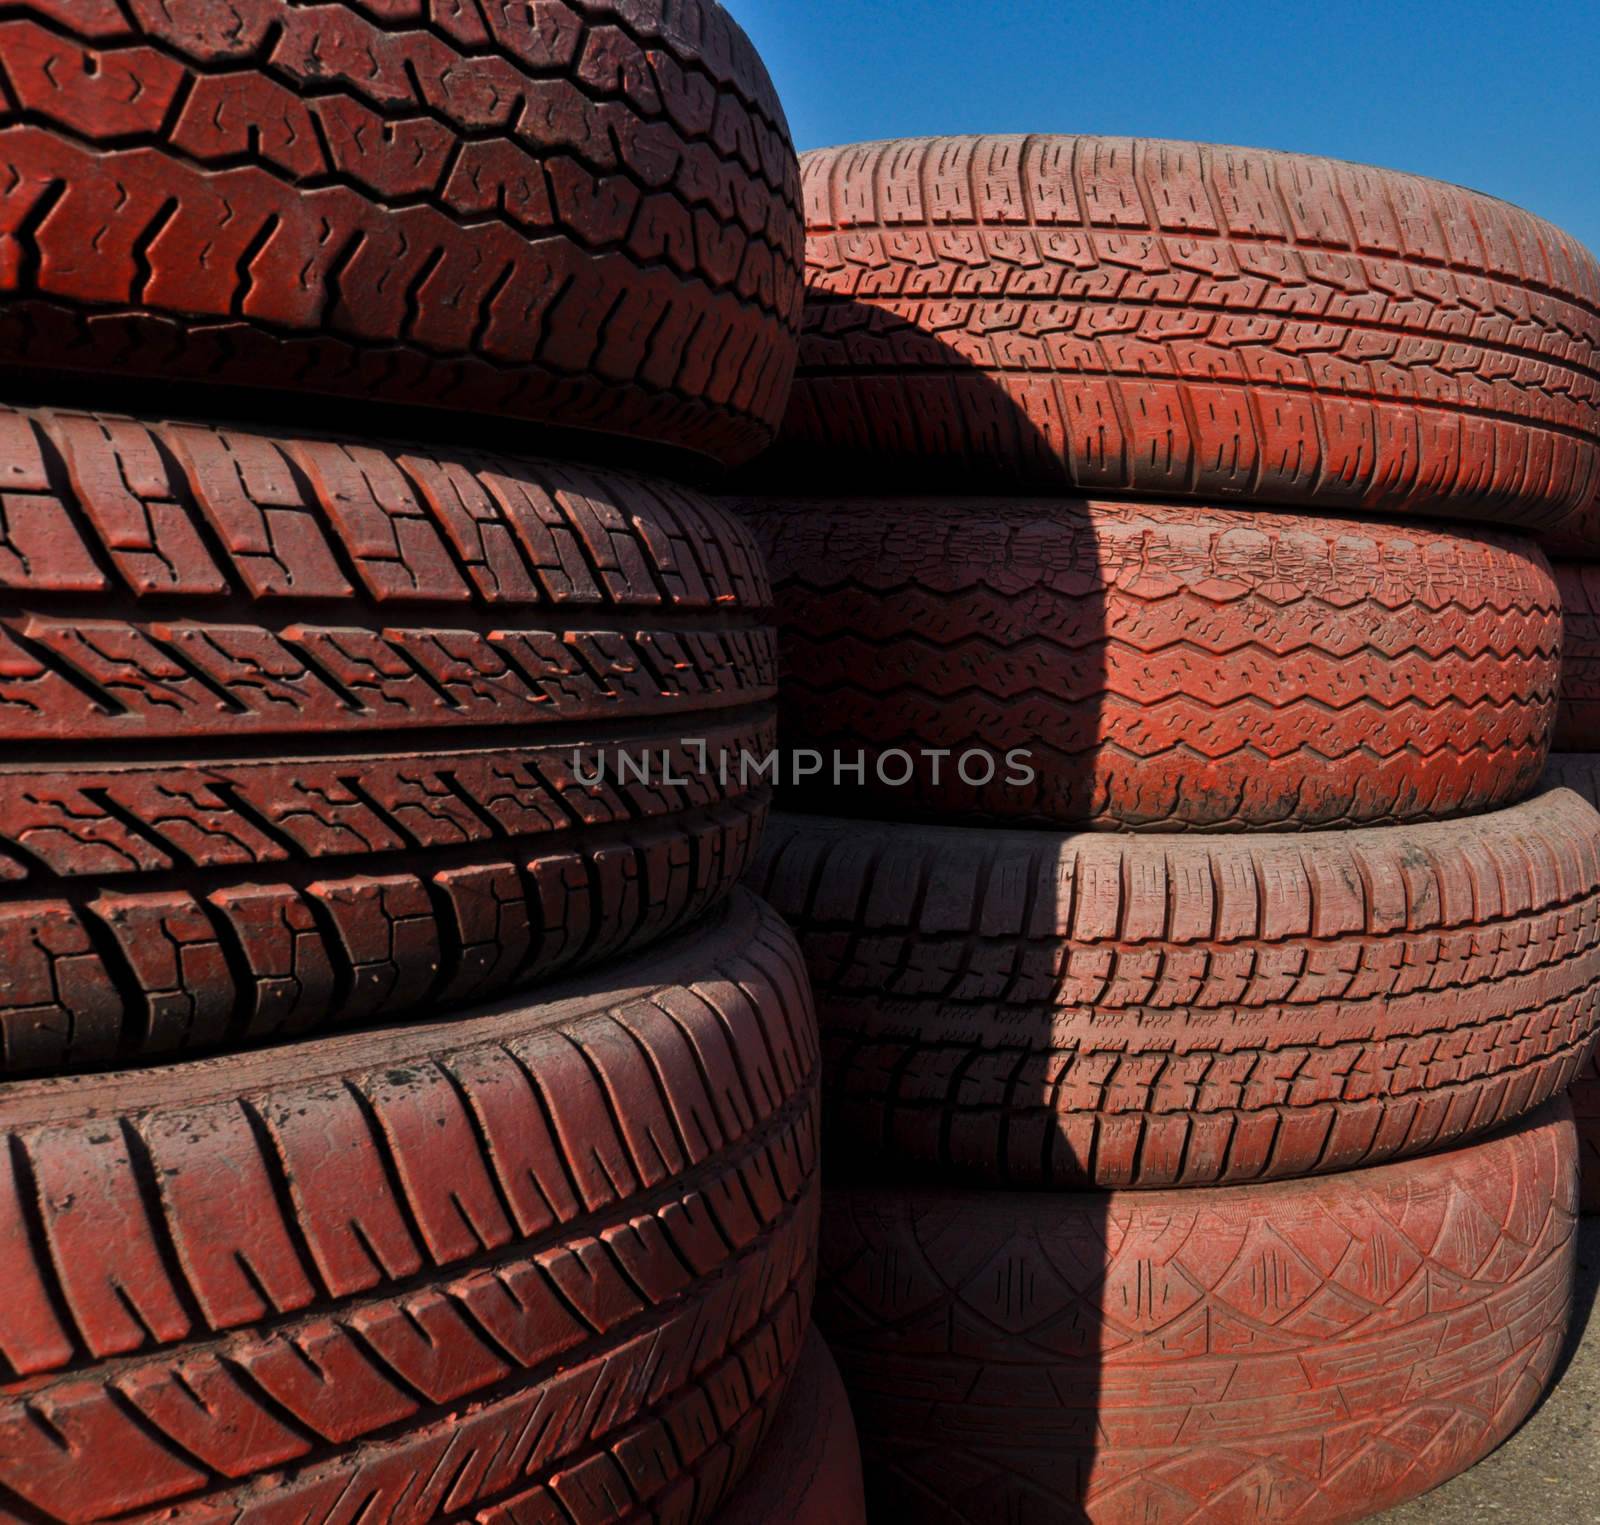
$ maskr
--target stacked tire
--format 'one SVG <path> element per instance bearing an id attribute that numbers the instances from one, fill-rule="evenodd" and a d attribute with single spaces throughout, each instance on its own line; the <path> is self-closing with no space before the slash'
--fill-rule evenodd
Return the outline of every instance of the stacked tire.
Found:
<path id="1" fill-rule="evenodd" d="M 1591 560 L 1556 558 L 1552 565 L 1562 597 L 1565 617 L 1560 702 L 1545 785 L 1569 789 L 1600 805 L 1600 552 L 1590 545 Z M 1582 1203 L 1585 1213 L 1600 1214 L 1600 1054 L 1599 1050 L 1573 1086 L 1571 1096 L 1577 1123 L 1582 1164 Z M 1582 552 L 1584 545 L 1569 535 L 1554 550 Z"/>
<path id="2" fill-rule="evenodd" d="M 765 67 L 717 0 L 561 0 L 536 7 L 345 3 L 83 4 L 25 0 L 3 19 L 0 244 L 0 732 L 0 1258 L 0 1515 L 42 1520 L 709 1521 L 781 1495 L 797 1521 L 860 1506 L 849 1415 L 809 1327 L 817 1248 L 819 1044 L 807 978 L 791 933 L 739 883 L 756 853 L 771 790 L 692 766 L 697 748 L 764 751 L 774 739 L 775 649 L 770 581 L 748 531 L 689 482 L 754 456 L 778 428 L 795 364 L 803 246 L 797 161 Z M 815 1500 L 770 1473 L 809 1460 Z M 606 772 L 615 753 L 649 754 L 653 772 Z"/>
<path id="3" fill-rule="evenodd" d="M 1536 536 L 1587 537 L 1600 467 L 1600 266 L 1561 231 L 1500 202 L 1415 177 L 1292 155 L 1159 142 L 1039 136 L 883 142 L 803 156 L 808 280 L 798 373 L 782 439 L 735 502 L 770 557 L 779 622 L 779 723 L 788 791 L 748 881 L 796 928 L 818 1001 L 829 1156 L 818 1308 L 859 1421 L 870 1508 L 882 1518 L 948 1521 L 1357 1520 L 1432 1487 L 1485 1455 L 1531 1411 L 1554 1372 L 1570 1316 L 1579 1146 L 1566 1093 L 1590 1063 L 1600 1025 L 1600 812 L 1544 773 L 1561 699 L 1561 594 Z"/>

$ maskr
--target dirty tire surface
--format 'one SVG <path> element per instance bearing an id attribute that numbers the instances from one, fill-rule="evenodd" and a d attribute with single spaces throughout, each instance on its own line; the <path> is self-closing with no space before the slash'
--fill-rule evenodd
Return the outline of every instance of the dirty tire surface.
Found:
<path id="1" fill-rule="evenodd" d="M 766 575 L 748 532 L 707 501 L 663 482 L 530 460 L 76 414 L 0 411 L 0 742 L 7 756 L 0 793 L 0 1065 L 6 1073 L 106 1065 L 239 1045 L 481 998 L 666 933 L 712 904 L 747 868 L 767 805 L 764 790 L 696 768 L 679 737 L 730 747 L 770 745 L 775 666 Z M 655 760 L 647 783 L 619 769 L 617 751 Z"/>
<path id="2" fill-rule="evenodd" d="M 1574 1134 L 1563 1103 L 1507 1133 L 1455 1152 L 1309 1181 L 1216 1191 L 1096 1196 L 858 1187 L 829 1190 L 816 1315 L 842 1367 L 860 1429 L 871 1517 L 952 1525 L 1077 1518 L 1103 1525 L 1300 1520 L 1334 1524 L 1368 1518 L 1464 1471 L 1513 1432 L 1549 1383 L 1569 1324 L 1576 1257 Z"/>
<path id="3" fill-rule="evenodd" d="M 751 456 L 771 439 L 788 395 L 801 302 L 802 226 L 797 162 L 772 84 L 746 36 L 715 0 L 543 0 L 535 5 L 185 0 L 20 0 L 1 19 L 0 159 L 9 172 L 0 225 L 0 343 L 13 364 L 438 406 L 659 441 L 727 463 Z"/>
<path id="4" fill-rule="evenodd" d="M 995 1184 L 1154 1188 L 1263 1180 L 1348 1170 L 1465 1141 L 1514 1119 L 1564 1091 L 1588 1061 L 1600 1016 L 1600 814 L 1574 794 L 1559 789 L 1520 806 L 1458 821 L 1307 836 L 1135 837 L 893 825 L 776 814 L 749 880 L 796 929 L 812 977 L 823 1036 L 832 1171 L 896 1167 L 932 1177 Z"/>
<path id="5" fill-rule="evenodd" d="M 1600 562 L 1562 561 L 1552 563 L 1564 613 L 1564 637 L 1562 650 L 1561 695 L 1557 713 L 1553 744 L 1558 753 L 1600 752 Z"/>
<path id="6" fill-rule="evenodd" d="M 823 809 L 881 817 L 992 819 L 1172 831 L 1380 824 L 1486 810 L 1525 798 L 1537 783 L 1550 743 L 1562 646 L 1561 600 L 1544 557 L 1528 539 L 1350 519 L 1277 515 L 1190 505 L 987 499 L 745 499 L 736 504 L 766 550 L 779 614 L 780 732 L 787 747 L 821 750 Z M 831 758 L 855 765 L 865 755 L 865 783 L 834 784 Z"/>
<path id="7" fill-rule="evenodd" d="M 171 1523 L 272 1514 L 307 1522 L 334 1518 L 350 1498 L 390 1525 L 547 1518 L 704 1521 L 746 1465 L 803 1345 L 809 1314 L 817 1214 L 815 1025 L 793 940 L 769 910 L 743 892 L 689 934 L 535 1003 L 503 1002 L 449 1022 L 325 1037 L 265 1051 L 107 1075 L 16 1081 L 8 1090 L 0 1187 L 7 1296 L 0 1310 L 0 1501 L 26 1519 L 89 1522 L 158 1510 Z"/>
<path id="8" fill-rule="evenodd" d="M 1579 1074 L 1570 1092 L 1577 1123 L 1583 1167 L 1582 1201 L 1584 1213 L 1600 1215 L 1600 1048 Z M 1552 757 L 1544 779 L 1545 788 L 1565 787 L 1581 794 L 1592 803 L 1600 804 L 1600 754 L 1559 754 Z"/>
<path id="9" fill-rule="evenodd" d="M 849 1401 L 833 1357 L 814 1328 L 809 1334 L 773 1425 L 739 1488 L 716 1515 L 716 1525 L 866 1525 L 859 1447 Z"/>
<path id="10" fill-rule="evenodd" d="M 1486 519 L 1507 527 L 1553 528 L 1592 500 L 1600 467 L 1600 265 L 1573 237 L 1517 208 L 1470 191 L 1404 174 L 1293 154 L 1149 140 L 1036 136 L 906 140 L 813 151 L 802 158 L 807 234 L 807 290 L 799 369 L 783 433 L 790 467 L 835 490 L 894 482 L 893 490 L 1022 487 L 1205 497 Z"/>

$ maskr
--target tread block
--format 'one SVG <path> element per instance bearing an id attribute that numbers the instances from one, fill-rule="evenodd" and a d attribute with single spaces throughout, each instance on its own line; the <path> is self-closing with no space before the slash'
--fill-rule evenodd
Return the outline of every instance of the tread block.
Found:
<path id="1" fill-rule="evenodd" d="M 1246 502 L 1479 519 L 1506 527 L 1557 529 L 1595 549 L 1592 505 L 1600 476 L 1600 266 L 1565 233 L 1488 197 L 1413 176 L 1300 155 L 1156 140 L 1035 135 L 894 141 L 812 151 L 802 158 L 807 282 L 799 365 L 778 451 L 761 465 L 767 477 L 832 490 L 843 467 L 867 490 L 1033 489 L 1227 497 Z"/>
<path id="2" fill-rule="evenodd" d="M 1342 1171 L 1466 1143 L 1563 1093 L 1593 1050 L 1600 1010 L 1600 813 L 1559 786 L 1521 805 L 1461 820 L 1297 836 L 1119 836 L 923 827 L 783 814 L 773 820 L 750 880 L 795 928 L 819 1005 L 829 1135 L 843 1144 L 841 1179 L 885 1158 L 979 1184 L 1150 1188 L 1281 1179 Z M 1332 902 L 1319 893 L 1331 881 L 1344 887 Z"/>
<path id="3" fill-rule="evenodd" d="M 527 8 L 429 7 L 239 1 L 210 16 L 202 6 L 29 3 L 0 23 L 7 70 L 0 132 L 16 186 L 0 229 L 0 313 L 10 351 L 24 363 L 210 387 L 280 386 L 362 400 L 461 410 L 621 435 L 734 464 L 755 455 L 775 434 L 796 355 L 803 250 L 798 164 L 770 81 L 750 42 L 718 6 L 691 8 L 706 24 L 680 25 L 674 8 L 621 13 L 603 0 Z M 420 556 L 425 531 L 391 491 L 351 460 L 309 464 L 337 475 L 360 567 L 392 598 L 457 597 L 447 562 L 422 584 L 382 550 L 384 515 Z M 156 587 L 205 560 L 178 515 L 161 522 L 161 553 L 130 540 L 118 562 Z"/>
<path id="4" fill-rule="evenodd" d="M 850 1388 L 874 1517 L 912 1518 L 936 1495 L 944 1519 L 973 1523 L 1023 1515 L 1134 1518 L 1176 1510 L 1185 1518 L 1246 1518 L 1264 1508 L 1326 1519 L 1388 1509 L 1446 1481 L 1492 1450 L 1526 1418 L 1555 1374 L 1571 1313 L 1577 1137 L 1564 1102 L 1486 1140 L 1429 1157 L 1260 1188 L 1083 1194 L 844 1186 L 830 1192 L 816 1316 Z"/>
<path id="5" fill-rule="evenodd" d="M 776 916 L 742 892 L 687 934 L 541 1001 L 490 1005 L 456 1019 L 316 1038 L 203 1061 L 13 1083 L 0 1190 L 13 1295 L 0 1303 L 0 1481 L 32 1512 L 84 1524 L 153 1508 L 192 1521 L 265 1510 L 288 1518 L 343 1518 L 352 1500 L 377 1499 L 396 1521 L 518 1513 L 558 1496 L 583 1509 L 623 1499 L 660 1517 L 704 1518 L 747 1464 L 798 1359 L 814 1274 L 819 1203 L 814 1064 L 761 1117 L 753 1107 L 695 1158 L 682 1149 L 647 1181 L 622 1169 L 652 1129 L 660 1145 L 704 1096 L 695 1038 L 723 1027 L 700 990 L 755 968 L 766 975 L 757 1021 L 810 1021 L 799 963 Z M 541 1050 L 553 1044 L 588 1071 L 597 1107 L 564 1142 L 548 1125 Z M 646 1055 L 620 1021 L 647 991 L 681 993 L 682 1040 Z M 79 1241 L 85 1214 L 117 1228 L 118 1255 L 91 1260 Z M 607 1193 L 587 1205 L 574 1192 L 586 1157 L 607 1177 Z M 745 1231 L 728 1235 L 705 1204 L 722 1196 L 741 1205 Z"/>
<path id="6" fill-rule="evenodd" d="M 705 498 L 643 477 L 521 458 L 48 409 L 0 409 L 0 733 L 16 760 L 0 784 L 0 940 L 12 977 L 0 998 L 0 1073 L 42 1072 L 233 1048 L 311 1030 L 477 1001 L 671 933 L 727 891 L 746 868 L 771 785 L 700 766 L 696 747 L 660 736 L 702 737 L 709 756 L 770 751 L 777 675 L 769 582 L 749 532 Z M 581 724 L 578 742 L 549 729 Z"/>
<path id="7" fill-rule="evenodd" d="M 734 503 L 767 552 L 777 587 L 781 728 L 790 746 L 820 750 L 825 761 L 815 784 L 792 786 L 800 802 L 850 786 L 883 818 L 918 816 L 1148 830 L 1263 830 L 1395 823 L 1491 809 L 1526 796 L 1537 779 L 1556 716 L 1562 657 L 1561 592 L 1533 543 L 1519 538 L 1358 519 L 1256 513 L 1219 507 L 1053 500 L 1047 517 L 1034 504 L 988 499 L 801 500 L 749 497 Z M 1569 618 L 1565 666 L 1574 664 Z"/>

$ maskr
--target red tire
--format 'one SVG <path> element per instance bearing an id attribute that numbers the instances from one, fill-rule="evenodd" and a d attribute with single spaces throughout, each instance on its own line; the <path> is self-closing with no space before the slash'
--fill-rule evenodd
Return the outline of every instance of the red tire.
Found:
<path id="1" fill-rule="evenodd" d="M 1597 1048 L 1588 1065 L 1581 1070 L 1571 1089 L 1571 1097 L 1577 1123 L 1581 1156 L 1583 1160 L 1582 1207 L 1585 1213 L 1600 1214 L 1600 1048 Z M 1600 805 L 1600 754 L 1558 754 L 1551 757 L 1542 788 L 1569 788 L 1594 804 Z"/>
<path id="2" fill-rule="evenodd" d="M 740 1486 L 716 1516 L 715 1525 L 866 1525 L 859 1447 L 849 1401 L 831 1353 L 814 1330 L 810 1332 L 773 1424 Z"/>
<path id="3" fill-rule="evenodd" d="M 780 731 L 789 747 L 821 750 L 826 809 L 873 815 L 1085 824 L 1122 829 L 1270 829 L 1396 822 L 1491 809 L 1527 797 L 1545 765 L 1560 670 L 1561 600 L 1544 557 L 1529 540 L 1391 524 L 1179 506 L 956 499 L 756 500 L 739 505 L 767 552 L 776 590 L 780 639 Z M 835 767 L 865 760 L 864 785 Z"/>
<path id="4" fill-rule="evenodd" d="M 814 1022 L 793 941 L 771 913 L 743 894 L 690 935 L 536 1004 L 503 1003 L 453 1020 L 310 1040 L 269 1051 L 116 1074 L 15 1082 L 7 1088 L 0 1198 L 7 1295 L 0 1303 L 0 1348 L 8 1364 L 0 1408 L 0 1509 L 34 1521 L 332 1519 L 348 1501 L 389 1525 L 568 1518 L 706 1519 L 745 1466 L 803 1344 L 810 1302 L 817 1203 Z"/>
<path id="5" fill-rule="evenodd" d="M 808 282 L 799 371 L 784 431 L 790 455 L 770 472 L 872 490 L 994 491 L 999 484 L 1081 492 L 1109 491 L 1488 519 L 1505 527 L 1552 528 L 1591 500 L 1600 474 L 1600 266 L 1573 238 L 1514 207 L 1434 180 L 1299 155 L 1134 139 L 1033 136 L 915 140 L 820 150 L 803 157 Z"/>
<path id="6" fill-rule="evenodd" d="M 1552 565 L 1564 612 L 1560 699 L 1556 718 L 1553 745 L 1558 753 L 1600 752 L 1600 563 L 1557 561 Z"/>
<path id="7" fill-rule="evenodd" d="M 1600 1022 L 1600 813 L 1574 795 L 1558 790 L 1521 806 L 1459 821 L 1295 837 L 1138 837 L 905 826 L 776 815 L 749 881 L 796 929 L 814 985 L 825 1052 L 824 1096 L 836 1170 L 891 1161 L 934 1178 L 1021 1185 L 1158 1188 L 1273 1179 L 1346 1170 L 1466 1141 L 1519 1117 L 1566 1089 L 1588 1060 Z"/>
<path id="8" fill-rule="evenodd" d="M 1305 1520 L 1327 1525 L 1369 1518 L 1462 1472 L 1506 1438 L 1537 1403 L 1554 1370 L 1570 1320 L 1575 1259 L 1575 1138 L 1564 1104 L 1493 1140 L 1441 1155 L 1316 1180 L 1220 1191 L 1098 1196 L 854 1187 L 830 1192 L 825 1206 L 817 1317 L 840 1362 L 859 1425 L 872 1517 L 960 1525 L 1075 1519 L 1099 1525 Z"/>
<path id="9" fill-rule="evenodd" d="M 0 1070 L 75 1068 L 236 1045 L 480 998 L 664 934 L 714 903 L 746 868 L 766 806 L 763 790 L 695 771 L 685 735 L 762 748 L 771 734 L 774 663 L 767 577 L 746 531 L 704 500 L 660 482 L 533 461 L 87 415 L 0 412 L 0 460 L 7 488 L 0 514 L 0 735 L 7 757 L 0 795 Z M 674 754 L 673 782 L 598 774 L 598 759 L 621 747 Z"/>
<path id="10" fill-rule="evenodd" d="M 540 5 L 178 0 L 23 0 L 0 26 L 6 88 L 0 95 L 0 157 L 7 189 L 0 217 L 0 341 L 9 362 L 92 373 L 99 388 L 130 374 L 212 387 L 220 383 L 466 410 L 663 442 L 728 463 L 752 456 L 774 435 L 795 359 L 802 245 L 798 171 L 783 113 L 755 49 L 715 0 L 540 0 Z"/>

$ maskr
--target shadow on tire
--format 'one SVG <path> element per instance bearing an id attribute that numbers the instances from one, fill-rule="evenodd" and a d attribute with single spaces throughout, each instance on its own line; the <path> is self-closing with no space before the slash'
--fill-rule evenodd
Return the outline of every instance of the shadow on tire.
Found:
<path id="1" fill-rule="evenodd" d="M 944 440 L 908 497 L 892 469 L 846 452 L 822 462 L 779 451 L 744 476 L 739 504 L 767 552 L 780 597 L 780 741 L 786 758 L 805 748 L 822 754 L 820 775 L 777 793 L 779 809 L 867 821 L 923 821 L 967 828 L 962 861 L 880 862 L 873 892 L 897 900 L 897 923 L 947 931 L 931 967 L 873 947 L 870 906 L 832 906 L 841 958 L 873 993 L 873 1032 L 819 991 L 824 1057 L 825 1264 L 834 1268 L 818 1292 L 824 1330 L 847 1344 L 856 1309 L 871 1305 L 873 1355 L 863 1358 L 885 1376 L 851 1393 L 861 1426 L 870 1518 L 953 1522 L 979 1518 L 979 1500 L 1015 1521 L 1080 1519 L 1100 1438 L 1102 1327 L 1087 1313 L 1111 1263 L 1108 1195 L 1077 1195 L 1063 1260 L 1026 1220 L 1029 1197 L 996 1187 L 953 1185 L 964 1149 L 992 1169 L 996 1150 L 1060 1151 L 1048 1068 L 1055 1000 L 1036 998 L 1050 972 L 1030 967 L 1025 939 L 986 939 L 980 909 L 1005 876 L 1012 828 L 1044 825 L 1063 799 L 1090 800 L 1104 684 L 1106 620 L 1097 540 L 1068 481 L 1057 499 L 998 480 L 963 456 L 969 427 L 940 429 L 938 418 L 983 414 L 986 437 L 1021 459 L 1059 462 L 1060 453 L 1002 385 L 937 335 L 861 302 L 814 295 L 824 333 L 870 327 L 889 366 L 937 361 L 962 387 L 932 377 L 920 383 L 917 419 L 902 412 L 907 392 L 885 387 L 883 426 L 920 441 Z M 861 1059 L 861 1046 L 924 1038 L 916 1018 L 932 997 L 967 1038 L 934 1095 L 907 1097 L 886 1075 L 883 1107 L 869 1115 L 828 1090 L 826 1075 Z M 918 1246 L 919 1265 L 853 1246 L 858 1188 L 893 1215 L 901 1188 L 950 1202 L 896 1221 Z M 986 754 L 1004 771 L 1016 749 L 1049 770 L 1053 808 L 1021 796 L 997 813 L 983 763 L 958 764 L 963 753 Z M 1032 1329 L 1066 1383 L 1043 1391 L 1043 1368 L 1014 1375 L 972 1359 L 989 1335 L 1024 1338 Z M 984 1454 L 1005 1441 L 968 1416 L 974 1385 L 1022 1421 L 1025 1447 L 997 1468 Z M 1040 924 L 1069 924 L 1078 885 L 1018 886 Z M 940 1166 L 911 1165 L 903 1148 L 905 1130 L 927 1130 Z M 1067 616 L 1047 656 L 1028 654 L 1027 629 Z M 996 1070 L 1006 1071 L 1006 1108 L 1025 1118 L 1008 1139 L 993 1100 Z M 914 585 L 884 570 L 885 550 L 917 564 Z M 940 1451 L 935 1473 L 901 1464 L 905 1452 Z M 1056 694 L 1065 683 L 1072 706 L 1031 704 L 1029 690 Z M 919 750 L 932 745 L 950 752 L 936 781 Z M 876 1283 L 863 1304 L 851 1296 L 852 1266 Z M 1046 557 L 1069 547 L 1066 560 L 1042 561 L 1029 535 L 1043 526 Z M 895 782 L 910 757 L 923 767 L 912 786 Z M 987 1098 L 964 1112 L 963 1085 Z M 982 1212 L 984 1232 L 969 1231 L 972 1207 Z M 825 654 L 808 639 L 826 626 Z M 894 1027 L 898 993 L 907 1026 Z M 1017 1180 L 1039 1178 L 1037 1160 Z"/>

